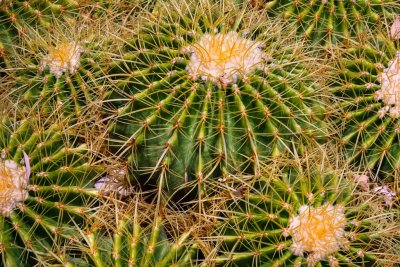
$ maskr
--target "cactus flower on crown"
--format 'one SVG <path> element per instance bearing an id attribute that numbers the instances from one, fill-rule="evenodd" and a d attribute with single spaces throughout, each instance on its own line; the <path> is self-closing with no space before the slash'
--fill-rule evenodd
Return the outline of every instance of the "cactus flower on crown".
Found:
<path id="1" fill-rule="evenodd" d="M 241 37 L 237 32 L 227 32 L 229 33 L 206 34 L 202 35 L 199 41 L 189 47 L 184 48 L 185 52 L 192 53 L 186 69 L 195 79 L 199 77 L 205 81 L 210 81 L 219 86 L 224 86 L 228 84 L 236 82 L 238 78 L 240 78 L 257 69 L 265 70 L 265 64 L 266 54 L 262 51 L 263 43 Z"/>
<path id="2" fill-rule="evenodd" d="M 0 209 L 1 215 L 6 217 L 10 215 L 18 203 L 25 201 L 28 197 L 28 193 L 26 189 L 28 185 L 29 175 L 29 163 L 26 161 L 27 166 L 21 166 L 13 160 L 5 159 L 5 153 L 2 153 L 0 160 Z"/>
<path id="3" fill-rule="evenodd" d="M 391 37 L 395 40 L 400 39 L 400 21 L 399 17 L 395 17 L 394 21 L 391 27 Z"/>
<path id="4" fill-rule="evenodd" d="M 82 52 L 81 46 L 75 43 L 62 43 L 54 47 L 48 48 L 48 53 L 43 59 L 41 63 L 40 69 L 43 70 L 48 65 L 50 69 L 50 72 L 59 78 L 68 71 L 72 74 L 75 73 L 80 64 L 80 55 Z"/>
<path id="5" fill-rule="evenodd" d="M 291 234 L 293 242 L 291 248 L 292 252 L 296 255 L 300 256 L 304 256 L 304 253 L 309 253 L 308 262 L 312 265 L 324 258 L 336 252 L 348 242 L 345 236 L 345 229 L 346 219 L 343 208 L 340 206 L 335 206 L 328 204 L 316 208 L 306 205 L 302 205 L 299 209 L 299 214 L 291 217 L 289 225 L 289 233 Z"/>
<path id="6" fill-rule="evenodd" d="M 392 118 L 398 118 L 400 114 L 400 61 L 399 63 L 400 52 L 398 51 L 394 59 L 388 63 L 388 68 L 384 69 L 382 73 L 378 75 L 378 80 L 381 85 L 381 89 L 377 91 L 375 95 L 377 100 L 381 100 L 384 104 L 384 107 L 380 110 L 378 112 L 379 117 L 382 118 L 388 113 Z"/>

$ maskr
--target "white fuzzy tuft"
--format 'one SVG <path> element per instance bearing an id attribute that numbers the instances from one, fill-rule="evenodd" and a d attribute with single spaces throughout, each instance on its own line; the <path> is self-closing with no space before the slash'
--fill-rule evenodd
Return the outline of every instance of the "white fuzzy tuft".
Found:
<path id="1" fill-rule="evenodd" d="M 345 236 L 345 230 L 346 218 L 342 207 L 326 204 L 316 208 L 310 206 L 304 205 L 300 207 L 298 215 L 291 218 L 289 224 L 289 231 L 293 242 L 291 246 L 291 251 L 298 256 L 304 256 L 304 253 L 309 253 L 308 260 L 309 264 L 312 265 L 329 255 L 337 252 L 340 248 L 346 244 L 347 240 Z"/>
<path id="2" fill-rule="evenodd" d="M 263 45 L 259 42 L 244 38 L 236 32 L 227 32 L 229 33 L 204 34 L 199 41 L 189 47 L 185 47 L 181 51 L 185 53 L 192 53 L 186 69 L 194 79 L 199 77 L 205 81 L 210 81 L 220 86 L 236 82 L 238 78 L 243 77 L 256 69 L 265 70 L 265 60 L 266 56 L 262 49 Z"/>
<path id="3" fill-rule="evenodd" d="M 397 52 L 395 59 L 389 62 L 388 68 L 384 69 L 382 73 L 377 77 L 381 85 L 381 89 L 376 92 L 375 96 L 377 100 L 381 100 L 385 105 L 383 108 L 378 111 L 378 117 L 383 118 L 387 113 L 390 117 L 397 118 L 400 116 L 400 61 L 399 63 L 400 52 Z"/>
<path id="4" fill-rule="evenodd" d="M 43 70 L 48 65 L 50 69 L 50 72 L 56 76 L 56 78 L 60 78 L 63 74 L 69 71 L 69 73 L 74 74 L 79 66 L 80 64 L 80 54 L 83 52 L 80 46 L 74 43 L 62 43 L 55 48 L 49 49 L 48 53 L 43 59 L 41 63 L 40 69 Z"/>
<path id="5" fill-rule="evenodd" d="M 28 185 L 28 180 L 29 178 L 26 174 L 25 167 L 19 166 L 15 161 L 11 160 L 4 160 L 0 159 L 0 211 L 3 216 L 9 216 L 18 203 L 24 201 L 28 198 L 28 193 L 26 189 Z"/>

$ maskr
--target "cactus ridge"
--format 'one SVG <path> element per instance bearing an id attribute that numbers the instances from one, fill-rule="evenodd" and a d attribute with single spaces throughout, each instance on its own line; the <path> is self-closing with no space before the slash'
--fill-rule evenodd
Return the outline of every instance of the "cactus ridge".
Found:
<path id="1" fill-rule="evenodd" d="M 77 249 L 79 250 L 80 257 L 73 258 L 69 256 L 67 261 L 72 266 L 94 266 L 98 267 L 113 266 L 141 266 L 146 267 L 155 266 L 159 267 L 176 266 L 192 266 L 192 261 L 195 256 L 197 250 L 195 245 L 191 241 L 192 230 L 183 233 L 175 239 L 168 237 L 165 228 L 163 219 L 157 215 L 151 223 L 146 224 L 139 219 L 137 214 L 131 215 L 118 213 L 115 228 L 107 231 L 99 226 L 99 222 L 94 222 L 89 228 L 81 232 L 82 239 L 78 239 Z"/>
<path id="2" fill-rule="evenodd" d="M 157 182 L 172 192 L 176 187 L 191 181 L 201 182 L 210 178 L 225 176 L 229 173 L 237 171 L 254 174 L 258 172 L 260 159 L 269 156 L 277 157 L 296 151 L 300 153 L 302 144 L 326 136 L 325 126 L 321 119 L 324 107 L 320 100 L 321 88 L 317 80 L 307 68 L 314 59 L 303 54 L 299 45 L 288 45 L 275 34 L 283 29 L 275 29 L 267 23 L 259 21 L 260 17 L 248 9 L 244 15 L 237 10 L 224 12 L 217 6 L 205 7 L 197 5 L 193 7 L 169 7 L 159 10 L 166 13 L 159 19 L 156 14 L 147 22 L 142 24 L 137 38 L 127 41 L 120 59 L 115 61 L 110 70 L 116 88 L 107 92 L 104 107 L 104 114 L 113 114 L 110 129 L 110 145 L 118 155 L 127 155 L 134 176 L 149 178 L 153 181 L 163 176 L 166 182 Z M 250 59 L 255 65 L 247 65 Z M 230 38 L 236 38 L 232 45 Z"/>

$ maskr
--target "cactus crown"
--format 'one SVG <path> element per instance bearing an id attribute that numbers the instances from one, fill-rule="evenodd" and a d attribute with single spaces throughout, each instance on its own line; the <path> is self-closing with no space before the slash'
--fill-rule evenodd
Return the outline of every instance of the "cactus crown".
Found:
<path id="1" fill-rule="evenodd" d="M 388 112 L 392 118 L 398 118 L 400 115 L 400 63 L 398 62 L 400 54 L 400 51 L 397 51 L 394 59 L 390 60 L 387 67 L 378 75 L 377 79 L 380 84 L 381 88 L 380 90 L 376 91 L 376 98 L 384 103 L 384 107 L 379 111 L 379 116 L 382 117 Z"/>
<path id="2" fill-rule="evenodd" d="M 302 256 L 306 253 L 310 254 L 312 258 L 320 260 L 336 252 L 348 242 L 345 236 L 345 228 L 346 220 L 343 208 L 339 205 L 324 204 L 324 205 L 315 208 L 310 205 L 304 205 L 300 206 L 298 213 L 290 218 L 288 230 L 289 234 L 292 238 L 293 242 L 291 246 L 291 250 L 295 256 Z"/>
<path id="3" fill-rule="evenodd" d="M 52 29 L 42 33 L 43 29 L 39 27 L 28 36 L 19 51 L 15 51 L 15 56 L 12 61 L 14 65 L 14 73 L 10 70 L 10 76 L 15 77 L 16 84 L 12 87 L 13 95 L 22 106 L 29 112 L 39 112 L 43 117 L 55 119 L 62 119 L 69 124 L 87 122 L 97 116 L 97 105 L 100 100 L 105 82 L 102 78 L 107 67 L 104 63 L 108 57 L 106 51 L 113 45 L 108 38 L 110 33 L 106 24 L 104 29 L 99 29 L 101 22 L 97 21 L 90 22 L 83 19 L 70 22 L 54 22 Z"/>
<path id="4" fill-rule="evenodd" d="M 80 64 L 80 54 L 82 51 L 78 44 L 70 43 L 62 43 L 54 47 L 49 49 L 48 53 L 42 61 L 40 69 L 44 69 L 48 64 L 51 72 L 56 78 L 60 78 L 62 74 L 68 70 L 71 75 L 75 73 Z"/>
<path id="5" fill-rule="evenodd" d="M 229 33 L 205 34 L 199 38 L 201 39 L 186 49 L 192 54 L 186 68 L 189 74 L 195 79 L 199 77 L 205 81 L 210 81 L 215 84 L 220 85 L 224 85 L 235 82 L 240 78 L 245 76 L 257 69 L 264 69 L 266 66 L 266 54 L 259 48 L 264 46 L 262 43 L 241 37 L 237 32 L 227 32 Z"/>

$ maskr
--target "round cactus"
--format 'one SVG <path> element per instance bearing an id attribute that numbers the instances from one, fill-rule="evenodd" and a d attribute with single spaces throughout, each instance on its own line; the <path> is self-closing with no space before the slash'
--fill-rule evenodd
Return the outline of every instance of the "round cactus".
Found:
<path id="1" fill-rule="evenodd" d="M 15 122 L 3 117 L 1 121 L 0 134 L 0 219 L 1 233 L 0 237 L 1 259 L 4 266 L 36 266 L 52 249 L 78 232 L 73 230 L 76 224 L 81 224 L 90 212 L 93 197 L 97 194 L 95 190 L 91 189 L 92 181 L 100 170 L 89 162 L 89 154 L 86 145 L 76 145 L 76 140 L 71 136 L 64 136 L 59 126 L 55 125 L 44 131 L 37 120 L 31 119 Z"/>
<path id="2" fill-rule="evenodd" d="M 323 158 L 319 163 L 308 159 L 303 162 L 288 163 L 277 171 L 269 171 L 258 181 L 250 185 L 233 200 L 229 200 L 223 216 L 227 219 L 220 223 L 215 232 L 217 257 L 211 261 L 218 266 L 352 266 L 390 266 L 399 260 L 399 255 L 391 247 L 394 242 L 393 232 L 397 223 L 395 213 L 380 206 L 380 201 L 374 199 L 373 193 L 356 191 L 354 184 L 346 180 L 347 173 L 343 170 L 328 169 L 322 162 L 327 159 L 319 152 L 317 156 Z"/>
<path id="3" fill-rule="evenodd" d="M 258 8 L 265 8 L 271 14 L 281 16 L 286 19 L 295 21 L 297 25 L 298 33 L 310 39 L 314 42 L 327 44 L 336 43 L 358 36 L 361 36 L 370 31 L 373 27 L 382 26 L 381 22 L 387 19 L 393 19 L 400 9 L 400 5 L 397 1 L 389 0 L 363 0 L 359 1 L 349 0 L 324 0 L 320 1 L 314 0 L 299 0 L 295 1 L 283 0 L 266 1 L 264 0 L 257 0 L 253 1 L 249 1 L 254 6 Z"/>
<path id="4" fill-rule="evenodd" d="M 55 114 L 70 118 L 69 122 L 74 122 L 84 116 L 89 110 L 90 115 L 94 115 L 98 102 L 98 98 L 101 98 L 104 82 L 97 81 L 103 74 L 100 63 L 107 59 L 105 49 L 111 44 L 104 40 L 106 39 L 104 31 L 101 39 L 93 33 L 98 30 L 95 25 L 88 25 L 64 24 L 55 23 L 53 29 L 42 34 L 38 31 L 30 37 L 25 38 L 24 50 L 12 61 L 15 74 L 11 72 L 11 76 L 16 81 L 13 90 L 13 97 L 19 97 L 16 101 L 25 107 L 40 113 L 44 117 Z"/>
<path id="5" fill-rule="evenodd" d="M 190 231 L 184 233 L 173 242 L 167 236 L 162 221 L 160 217 L 155 218 L 153 222 L 146 227 L 142 227 L 135 216 L 131 217 L 124 214 L 118 220 L 116 228 L 111 235 L 107 234 L 100 228 L 96 226 L 92 226 L 90 230 L 85 231 L 82 235 L 84 243 L 78 239 L 78 246 L 80 257 L 73 258 L 71 253 L 66 257 L 68 263 L 72 266 L 94 266 L 98 267 L 113 266 L 141 266 L 146 267 L 155 266 L 159 267 L 180 266 L 191 266 L 192 260 L 196 251 L 194 244 L 188 244 L 191 233 Z"/>
<path id="6" fill-rule="evenodd" d="M 60 17 L 62 14 L 65 18 L 67 13 L 72 13 L 74 9 L 78 8 L 78 2 L 71 0 L 60 0 L 48 1 L 32 0 L 28 1 L 2 0 L 0 2 L 0 60 L 4 63 L 7 56 L 6 50 L 11 46 L 19 43 L 16 38 L 27 33 L 28 29 L 33 27 L 36 25 L 41 25 L 42 27 L 49 28 L 52 26 L 52 20 L 55 16 Z"/>
<path id="7" fill-rule="evenodd" d="M 381 179 L 394 174 L 400 169 L 400 110 L 398 78 L 400 76 L 398 44 L 380 34 L 373 42 L 360 45 L 346 50 L 340 58 L 338 74 L 339 79 L 335 79 L 335 83 L 332 87 L 333 92 L 342 100 L 340 105 L 343 111 L 339 120 L 338 124 L 342 130 L 340 142 L 347 150 L 351 161 L 358 163 L 361 169 L 365 167 L 377 175 L 382 175 Z"/>
<path id="8" fill-rule="evenodd" d="M 110 75 L 115 82 L 115 88 L 107 93 L 103 111 L 109 118 L 111 113 L 113 118 L 110 128 L 110 144 L 118 155 L 127 155 L 134 176 L 149 179 L 171 192 L 179 186 L 190 181 L 201 182 L 235 172 L 258 174 L 260 158 L 271 156 L 276 157 L 296 151 L 300 153 L 304 143 L 326 136 L 325 125 L 320 121 L 324 106 L 320 103 L 321 89 L 313 68 L 319 64 L 316 60 L 303 52 L 296 40 L 276 23 L 265 22 L 257 11 L 232 9 L 227 10 L 215 4 L 207 7 L 201 5 L 187 6 L 175 4 L 179 7 L 165 5 L 153 15 L 149 14 L 150 22 L 142 23 L 137 38 L 126 42 L 121 56 L 110 70 Z"/>

